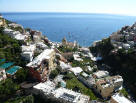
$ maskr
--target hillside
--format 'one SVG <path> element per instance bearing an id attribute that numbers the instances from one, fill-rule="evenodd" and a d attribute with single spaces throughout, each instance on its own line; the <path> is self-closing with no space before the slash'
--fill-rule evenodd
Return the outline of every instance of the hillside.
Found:
<path id="1" fill-rule="evenodd" d="M 109 68 L 103 68 L 106 69 L 113 75 L 116 74 L 123 76 L 124 82 L 125 85 L 129 92 L 134 95 L 135 98 L 136 96 L 136 88 L 135 90 L 136 84 L 136 65 L 136 30 L 136 24 L 135 24 L 131 26 L 126 26 L 122 28 L 122 29 L 118 31 L 113 33 L 110 37 L 94 43 L 90 48 L 90 49 L 94 54 L 95 55 L 99 55 L 103 57 L 103 60 L 98 62 L 98 64 L 105 64 L 109 66 Z M 102 67 L 101 69 L 103 69 Z"/>

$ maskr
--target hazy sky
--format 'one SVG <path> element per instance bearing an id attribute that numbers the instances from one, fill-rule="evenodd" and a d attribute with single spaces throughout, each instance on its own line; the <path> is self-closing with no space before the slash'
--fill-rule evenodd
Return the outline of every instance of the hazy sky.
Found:
<path id="1" fill-rule="evenodd" d="M 0 12 L 72 12 L 89 13 L 104 13 L 117 14 L 134 15 L 136 16 L 136 0 L 0 0 Z"/>

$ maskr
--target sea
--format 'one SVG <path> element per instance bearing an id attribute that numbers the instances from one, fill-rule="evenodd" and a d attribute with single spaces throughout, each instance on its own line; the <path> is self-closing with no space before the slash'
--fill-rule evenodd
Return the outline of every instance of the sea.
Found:
<path id="1" fill-rule="evenodd" d="M 136 17 L 134 16 L 115 15 L 109 14 L 103 14 L 75 13 L 54 13 L 40 12 L 34 13 L 30 12 L 24 13 L 26 12 L 21 13 L 17 12 L 15 13 L 2 13 L 3 17 L 11 21 L 15 22 L 24 26 L 24 28 L 29 28 L 40 31 L 52 41 L 57 42 L 61 42 L 64 37 L 66 37 L 67 40 L 71 42 L 77 41 L 79 44 L 79 45 L 88 47 L 88 46 L 92 45 L 93 42 L 97 40 L 100 40 L 107 37 L 118 30 L 122 28 L 123 26 L 130 25 L 134 24 L 136 21 Z"/>

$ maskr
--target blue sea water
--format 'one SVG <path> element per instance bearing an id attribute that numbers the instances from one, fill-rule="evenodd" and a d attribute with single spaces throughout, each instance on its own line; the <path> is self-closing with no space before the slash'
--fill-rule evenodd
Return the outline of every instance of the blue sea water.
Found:
<path id="1" fill-rule="evenodd" d="M 99 40 L 103 38 L 107 37 L 113 32 L 115 32 L 122 27 L 126 25 L 131 25 L 136 21 L 136 17 L 132 16 L 111 15 L 109 14 L 92 14 L 74 13 L 2 13 L 3 16 L 7 19 L 18 23 L 23 25 L 26 28 L 31 28 L 37 30 L 39 30 L 45 35 L 52 41 L 60 42 L 61 41 L 63 37 L 65 37 L 70 41 L 74 41 L 74 40 L 78 41 L 79 44 L 83 46 L 89 46 L 91 45 L 93 41 Z"/>

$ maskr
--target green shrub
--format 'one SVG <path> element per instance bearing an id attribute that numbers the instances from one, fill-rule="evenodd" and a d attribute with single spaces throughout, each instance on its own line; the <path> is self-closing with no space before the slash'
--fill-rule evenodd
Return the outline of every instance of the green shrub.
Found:
<path id="1" fill-rule="evenodd" d="M 51 71 L 49 78 L 52 79 L 54 79 L 59 73 L 56 68 L 55 70 Z"/>

